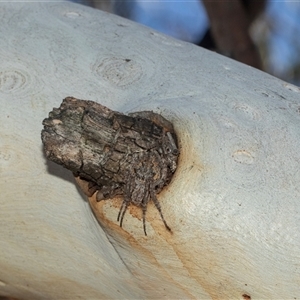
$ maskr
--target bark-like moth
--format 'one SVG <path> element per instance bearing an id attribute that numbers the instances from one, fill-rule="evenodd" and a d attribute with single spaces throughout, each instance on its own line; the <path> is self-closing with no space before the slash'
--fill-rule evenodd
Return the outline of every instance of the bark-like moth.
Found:
<path id="1" fill-rule="evenodd" d="M 158 200 L 156 196 L 170 181 L 176 169 L 179 152 L 175 133 L 172 124 L 161 116 L 152 112 L 139 112 L 126 115 L 113 111 L 102 105 L 92 101 L 81 100 L 71 97 L 66 97 L 58 108 L 54 108 L 43 122 L 42 139 L 46 156 L 50 160 L 65 167 L 81 178 L 89 182 L 91 191 L 97 191 L 96 197 L 97 201 L 108 199 L 118 195 L 123 195 L 123 201 L 117 218 L 121 227 L 126 210 L 131 203 L 141 208 L 143 215 L 143 225 L 145 236 L 146 232 L 145 217 L 148 203 L 151 199 L 156 207 L 166 228 L 171 231 L 165 220 Z"/>

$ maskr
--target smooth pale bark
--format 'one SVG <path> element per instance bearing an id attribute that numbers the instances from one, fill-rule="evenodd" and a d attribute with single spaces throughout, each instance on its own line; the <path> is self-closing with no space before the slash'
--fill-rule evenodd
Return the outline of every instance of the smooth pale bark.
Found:
<path id="1" fill-rule="evenodd" d="M 0 295 L 8 295 L 25 299 L 138 299 L 248 299 L 293 299 L 299 296 L 300 223 L 299 154 L 300 142 L 300 92 L 298 88 L 254 69 L 200 48 L 165 36 L 126 20 L 97 10 L 70 3 L 7 3 L 0 3 L 0 101 L 1 105 L 0 152 Z M 71 172 L 46 160 L 43 153 L 40 135 L 43 118 L 67 96 L 96 101 L 112 109 L 125 113 L 142 110 L 151 110 L 161 114 L 173 123 L 179 139 L 180 153 L 179 164 L 171 184 L 158 195 L 165 218 L 172 229 L 173 235 L 166 230 L 153 204 L 149 205 L 147 213 L 147 238 L 142 230 L 141 209 L 129 207 L 121 229 L 116 219 L 122 200 L 116 199 L 96 203 L 93 197 L 89 199 L 102 228 L 94 216 L 86 199 L 76 186 Z"/>

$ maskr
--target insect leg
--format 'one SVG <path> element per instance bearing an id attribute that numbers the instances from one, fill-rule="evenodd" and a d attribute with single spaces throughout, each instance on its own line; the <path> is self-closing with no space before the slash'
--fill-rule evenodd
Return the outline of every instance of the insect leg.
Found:
<path id="1" fill-rule="evenodd" d="M 147 187 L 142 201 L 141 204 L 143 216 L 143 227 L 145 235 L 147 236 L 146 229 L 146 225 L 145 221 L 147 208 L 147 205 L 149 201 L 149 190 Z"/>
<path id="2" fill-rule="evenodd" d="M 120 221 L 120 227 L 122 227 L 123 219 L 126 211 L 131 201 L 130 194 L 131 184 L 130 186 L 130 181 L 126 183 L 124 189 L 124 199 L 121 206 L 120 211 L 119 210 L 117 221 L 121 220 Z M 121 219 L 120 217 L 121 215 Z"/>
<path id="3" fill-rule="evenodd" d="M 120 218 L 120 228 L 121 226 L 122 228 L 123 219 L 126 211 L 129 204 L 129 201 L 128 203 L 125 199 L 122 204 L 121 208 L 118 215 L 117 221 L 119 221 Z M 121 216 L 121 220 L 120 217 L 120 215 Z M 123 209 L 123 213 L 122 211 Z"/>
<path id="4" fill-rule="evenodd" d="M 171 232 L 171 229 L 167 224 L 163 216 L 160 204 L 156 196 L 154 189 L 154 185 L 152 183 L 150 186 L 150 194 L 151 198 L 160 214 L 162 220 L 164 224 L 167 229 L 167 230 Z"/>

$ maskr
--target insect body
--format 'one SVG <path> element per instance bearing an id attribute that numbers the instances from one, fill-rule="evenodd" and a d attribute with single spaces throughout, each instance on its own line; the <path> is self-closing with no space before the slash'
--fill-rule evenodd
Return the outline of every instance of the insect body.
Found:
<path id="1" fill-rule="evenodd" d="M 144 112 L 134 113 L 128 116 L 111 110 L 97 103 L 90 101 L 79 100 L 75 98 L 69 97 L 64 99 L 59 109 L 53 109 L 48 118 L 43 121 L 44 127 L 42 138 L 47 158 L 65 167 L 81 178 L 89 182 L 93 191 L 97 190 L 97 201 L 113 198 L 117 195 L 123 195 L 123 200 L 117 219 L 122 227 L 123 219 L 128 206 L 132 204 L 142 208 L 144 234 L 147 235 L 146 231 L 145 218 L 148 204 L 151 199 L 158 210 L 166 228 L 171 231 L 165 220 L 158 200 L 156 196 L 170 181 L 176 169 L 179 152 L 176 143 L 176 137 L 172 125 L 165 119 L 159 115 L 152 112 Z"/>

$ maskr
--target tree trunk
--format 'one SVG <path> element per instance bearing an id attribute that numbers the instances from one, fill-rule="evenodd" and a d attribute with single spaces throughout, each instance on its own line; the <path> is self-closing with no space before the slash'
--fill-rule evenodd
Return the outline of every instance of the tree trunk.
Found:
<path id="1" fill-rule="evenodd" d="M 252 2 L 248 11 L 243 5 L 241 0 L 221 1 L 202 0 L 210 20 L 211 29 L 218 51 L 222 54 L 232 58 L 241 62 L 259 69 L 262 69 L 262 63 L 258 52 L 249 34 L 250 25 L 254 14 L 258 9 L 254 2 Z"/>
<path id="2" fill-rule="evenodd" d="M 0 69 L 1 121 L 0 136 L 0 229 L 0 295 L 23 299 L 224 299 L 293 299 L 299 295 L 300 219 L 299 163 L 300 159 L 299 89 L 264 73 L 196 46 L 170 38 L 127 20 L 87 7 L 66 2 L 20 3 L 2 2 L 0 6 L 1 56 Z M 146 215 L 147 237 L 141 229 L 142 210 L 133 203 L 129 204 L 121 229 L 117 219 L 123 200 L 123 194 L 106 201 L 97 201 L 96 193 L 88 199 L 76 185 L 72 172 L 48 160 L 44 153 L 41 138 L 42 120 L 69 95 L 82 99 L 88 99 L 128 116 L 129 112 L 152 111 L 172 123 L 178 140 L 179 155 L 176 170 L 170 182 L 156 196 L 171 232 L 167 230 L 153 201 L 148 202 Z"/>

